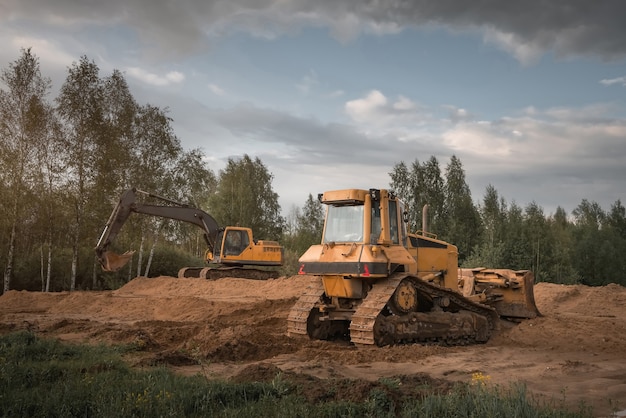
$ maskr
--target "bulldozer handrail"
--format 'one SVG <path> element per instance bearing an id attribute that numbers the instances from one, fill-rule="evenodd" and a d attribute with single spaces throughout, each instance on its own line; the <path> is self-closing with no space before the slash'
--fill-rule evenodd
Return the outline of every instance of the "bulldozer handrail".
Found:
<path id="1" fill-rule="evenodd" d="M 437 234 L 430 232 L 422 230 L 418 230 L 414 233 L 417 235 L 420 235 L 425 236 L 431 238 L 437 239 Z"/>

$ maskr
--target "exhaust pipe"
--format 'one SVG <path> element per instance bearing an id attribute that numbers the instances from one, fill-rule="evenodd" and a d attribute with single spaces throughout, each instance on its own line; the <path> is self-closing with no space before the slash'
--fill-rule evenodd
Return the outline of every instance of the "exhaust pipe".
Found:
<path id="1" fill-rule="evenodd" d="M 428 204 L 426 204 L 423 206 L 422 215 L 422 229 L 423 233 L 427 233 L 428 231 Z"/>

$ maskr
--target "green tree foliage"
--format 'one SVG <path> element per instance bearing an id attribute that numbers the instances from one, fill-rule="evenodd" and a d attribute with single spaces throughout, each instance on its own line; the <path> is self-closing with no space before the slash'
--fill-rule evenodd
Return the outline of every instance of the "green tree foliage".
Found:
<path id="1" fill-rule="evenodd" d="M 55 236 L 59 234 L 62 229 L 58 224 L 60 204 L 57 195 L 59 186 L 62 182 L 63 177 L 63 166 L 59 157 L 62 151 L 61 145 L 63 136 L 62 128 L 51 105 L 47 105 L 43 110 L 45 112 L 41 116 L 41 120 L 48 120 L 47 128 L 37 154 L 37 180 L 33 188 L 35 196 L 37 219 L 37 228 L 39 232 L 41 287 L 41 291 L 49 291 L 52 272 L 52 264 Z"/>
<path id="2" fill-rule="evenodd" d="M 573 235 L 574 247 L 573 253 L 574 259 L 574 266 L 580 277 L 582 283 L 590 285 L 602 285 L 614 282 L 626 283 L 626 279 L 624 276 L 626 264 L 623 257 L 626 246 L 626 237 L 624 233 L 624 227 L 626 220 L 624 209 L 619 200 L 612 206 L 608 215 L 597 203 L 583 199 L 577 208 L 573 211 L 574 219 Z"/>
<path id="3" fill-rule="evenodd" d="M 552 251 L 553 247 L 549 242 L 548 227 L 548 222 L 541 207 L 535 202 L 532 202 L 525 208 L 522 241 L 524 243 L 525 257 L 518 261 L 520 264 L 529 266 L 533 271 L 537 280 L 541 280 L 545 275 L 543 269 L 544 265 L 544 261 L 553 259 Z"/>
<path id="4" fill-rule="evenodd" d="M 123 185 L 123 189 L 134 187 L 152 193 L 169 197 L 176 200 L 180 198 L 185 189 L 176 185 L 177 170 L 179 162 L 183 152 L 179 139 L 175 136 L 172 126 L 172 119 L 168 117 L 166 111 L 154 106 L 148 105 L 142 106 L 136 105 L 132 107 L 134 111 L 130 120 L 125 117 L 122 119 L 129 122 L 128 135 L 120 135 L 118 150 L 122 151 L 120 157 L 128 160 L 119 166 L 127 169 L 119 171 L 125 176 L 114 184 Z M 162 234 L 171 234 L 173 230 L 181 230 L 182 225 L 163 219 L 139 216 L 132 219 L 127 226 L 131 237 L 139 237 L 139 243 L 133 241 L 139 250 L 137 256 L 137 275 L 144 275 L 149 270 L 156 245 Z M 150 256 L 143 268 L 146 239 L 151 241 Z M 126 85 L 116 78 L 116 83 L 109 83 L 112 87 L 117 85 L 122 86 Z M 117 196 L 123 191 L 119 189 L 115 192 L 110 193 L 104 196 Z"/>
<path id="5" fill-rule="evenodd" d="M 490 245 L 495 245 L 498 243 L 503 241 L 505 233 L 506 205 L 504 199 L 500 198 L 496 189 L 492 185 L 488 185 L 483 200 L 483 204 L 480 210 L 482 216 L 486 243 Z"/>
<path id="6" fill-rule="evenodd" d="M 391 179 L 390 186 L 406 204 L 410 204 L 413 199 L 411 181 L 411 175 L 405 162 L 403 161 L 394 165 L 389 175 Z"/>
<path id="7" fill-rule="evenodd" d="M 178 159 L 173 170 L 174 175 L 173 180 L 173 192 L 176 200 L 180 201 L 205 210 L 209 210 L 211 198 L 216 191 L 217 181 L 215 174 L 206 165 L 202 151 L 198 149 L 183 152 Z M 203 237 L 203 232 L 195 226 L 182 223 L 178 223 L 170 222 L 173 233 L 178 236 L 186 249 L 191 253 L 199 257 L 203 256 L 206 250 L 206 244 Z"/>
<path id="8" fill-rule="evenodd" d="M 603 257 L 600 248 L 602 244 L 604 232 L 600 229 L 605 217 L 605 213 L 597 203 L 588 201 L 585 198 L 573 212 L 575 226 L 573 230 L 574 240 L 575 244 L 574 248 L 575 266 L 583 281 L 587 283 L 600 284 L 603 278 Z"/>
<path id="9" fill-rule="evenodd" d="M 102 107 L 102 117 L 101 126 L 94 135 L 97 154 L 93 156 L 95 168 L 94 184 L 98 193 L 90 199 L 97 207 L 101 207 L 105 200 L 96 200 L 96 198 L 104 199 L 117 191 L 116 186 L 123 183 L 125 171 L 118 168 L 132 166 L 133 156 L 132 152 L 137 149 L 137 136 L 135 129 L 137 116 L 140 111 L 121 72 L 115 69 L 110 76 L 103 78 L 95 78 L 92 88 L 101 95 L 99 103 L 94 103 L 90 105 Z M 92 62 L 88 67 L 97 74 L 98 70 Z M 67 91 L 66 100 L 77 100 L 70 96 L 73 92 Z M 84 56 L 79 65 L 86 66 Z M 145 159 L 144 155 L 142 158 L 135 158 L 135 161 Z"/>
<path id="10" fill-rule="evenodd" d="M 88 204 L 95 191 L 103 154 L 107 156 L 105 132 L 104 86 L 99 76 L 99 67 L 84 55 L 78 63 L 74 63 L 70 68 L 66 79 L 57 98 L 57 111 L 67 128 L 66 151 L 63 156 L 68 181 L 65 187 L 67 200 L 71 202 L 73 211 L 73 222 L 68 224 L 73 252 L 70 291 L 76 287 L 76 280 L 79 267 L 79 249 L 90 228 L 83 228 L 88 214 Z M 116 142 L 114 137 L 112 143 Z"/>
<path id="11" fill-rule="evenodd" d="M 443 176 L 437 158 L 432 155 L 426 162 L 420 163 L 417 159 L 412 163 L 410 171 L 404 162 L 397 163 L 390 172 L 391 182 L 391 187 L 406 204 L 409 216 L 409 228 L 413 231 L 423 228 L 422 222 L 424 205 L 428 205 L 427 230 L 436 233 L 438 237 L 445 239 L 457 245 L 461 252 L 462 258 L 470 254 L 478 243 L 479 237 L 476 232 L 480 230 L 480 217 L 478 211 L 472 201 L 471 193 L 465 179 L 465 174 L 460 158 L 452 156 Z"/>
<path id="12" fill-rule="evenodd" d="M 445 183 L 444 218 L 447 225 L 445 236 L 441 237 L 450 242 L 455 243 L 459 249 L 460 253 L 460 261 L 473 252 L 479 241 L 480 236 L 477 231 L 480 231 L 481 225 L 480 215 L 472 200 L 471 192 L 465 178 L 465 173 L 460 159 L 453 154 L 445 172 Z"/>
<path id="13" fill-rule="evenodd" d="M 128 165 L 128 171 L 123 183 L 127 187 L 134 187 L 154 193 L 170 196 L 174 199 L 183 198 L 183 193 L 189 188 L 183 187 L 176 180 L 179 164 L 183 151 L 179 139 L 175 136 L 172 126 L 172 119 L 168 117 L 165 111 L 155 106 L 147 105 L 137 107 L 132 126 L 134 131 L 128 145 L 128 154 L 131 158 L 132 163 Z"/>
<path id="14" fill-rule="evenodd" d="M 494 267 L 503 267 L 515 269 L 531 269 L 538 281 L 547 281 L 559 283 L 582 283 L 592 285 L 602 285 L 613 282 L 622 284 L 626 283 L 625 265 L 622 256 L 626 242 L 619 226 L 624 222 L 623 209 L 619 200 L 612 206 L 611 215 L 607 215 L 597 203 L 584 199 L 578 207 L 573 210 L 571 221 L 563 208 L 558 207 L 553 215 L 545 216 L 542 208 L 534 201 L 523 210 L 515 202 L 507 206 L 503 198 L 498 199 L 497 191 L 490 186 L 487 190 L 481 212 L 485 227 L 483 239 L 477 250 L 464 265 L 468 267 L 480 265 Z"/>
<path id="15" fill-rule="evenodd" d="M 530 264 L 525 264 L 532 255 L 529 243 L 524 240 L 524 210 L 515 202 L 511 202 L 505 216 L 504 233 L 503 239 L 504 247 L 503 260 L 489 267 L 503 267 L 515 269 L 530 269 Z"/>
<path id="16" fill-rule="evenodd" d="M 611 270 L 605 281 L 611 282 L 615 282 L 617 278 L 622 278 L 622 283 L 626 285 L 626 257 L 623 256 L 626 254 L 626 210 L 619 199 L 611 206 L 606 220 L 605 227 L 607 231 L 609 245 L 611 248 L 611 253 L 617 256 L 609 261 Z"/>
<path id="17" fill-rule="evenodd" d="M 283 270 L 285 274 L 290 275 L 296 274 L 299 266 L 298 259 L 313 245 L 320 244 L 323 231 L 325 212 L 325 208 L 318 199 L 309 194 L 307 199 L 302 208 L 293 206 L 286 220 L 285 226 L 281 243 L 285 249 Z"/>
<path id="18" fill-rule="evenodd" d="M 45 99 L 50 89 L 50 80 L 41 75 L 38 58 L 33 55 L 30 49 L 25 49 L 20 58 L 0 72 L 0 80 L 7 88 L 0 91 L 0 177 L 4 186 L 2 203 L 4 207 L 2 211 L 6 220 L 4 226 L 9 241 L 5 243 L 6 257 L 4 276 L 3 291 L 10 289 L 19 235 L 23 235 L 25 224 L 30 223 L 35 215 L 27 203 L 32 196 L 31 191 L 37 180 L 36 175 L 39 171 L 36 164 L 46 142 L 48 127 L 52 124 L 49 109 Z"/>
<path id="19" fill-rule="evenodd" d="M 428 229 L 442 236 L 447 234 L 448 230 L 447 218 L 445 211 L 445 184 L 437 158 L 435 156 L 431 156 L 428 161 L 422 164 L 418 172 L 415 192 L 421 196 L 418 199 L 421 208 L 428 203 L 429 224 Z"/>
<path id="20" fill-rule="evenodd" d="M 398 196 L 406 205 L 406 209 L 408 212 L 408 226 L 411 231 L 417 230 L 421 225 L 421 208 L 418 209 L 413 192 L 414 189 L 413 182 L 415 178 L 409 170 L 405 162 L 401 161 L 400 163 L 396 163 L 389 174 L 391 179 L 390 188 L 396 192 Z M 419 162 L 416 160 L 411 169 L 419 169 Z"/>
<path id="21" fill-rule="evenodd" d="M 573 246 L 572 224 L 568 219 L 566 211 L 559 206 L 556 210 L 553 216 L 548 218 L 550 245 L 552 249 L 552 258 L 547 262 L 542 262 L 542 268 L 546 270 L 547 278 L 556 283 L 571 283 L 577 281 L 577 274 L 572 263 L 573 257 Z"/>
<path id="22" fill-rule="evenodd" d="M 445 186 L 438 160 L 432 155 L 428 161 L 421 163 L 416 159 L 409 170 L 404 162 L 396 164 L 390 174 L 391 180 L 391 187 L 406 204 L 409 215 L 409 229 L 414 230 L 422 228 L 422 214 L 424 205 L 428 204 L 428 230 L 442 234 L 445 230 Z"/>
<path id="23" fill-rule="evenodd" d="M 545 217 L 542 208 L 533 201 L 524 209 L 514 202 L 507 204 L 505 198 L 501 197 L 493 186 L 488 185 L 480 211 L 484 227 L 481 241 L 476 250 L 469 259 L 464 262 L 464 267 L 474 267 L 481 266 L 485 267 L 519 269 L 528 269 L 533 271 L 537 280 L 544 280 L 555 271 L 550 268 L 553 258 L 554 241 L 550 233 L 550 220 Z"/>
<path id="24" fill-rule="evenodd" d="M 280 214 L 280 206 L 278 202 L 278 194 L 273 191 L 272 186 L 273 175 L 269 172 L 259 158 L 252 159 L 248 154 L 239 159 L 229 158 L 226 168 L 219 172 L 218 186 L 211 199 L 210 212 L 222 226 L 245 226 L 251 228 L 258 239 L 279 239 L 285 222 Z"/>
<path id="25" fill-rule="evenodd" d="M 505 229 L 506 225 L 506 204 L 492 185 L 488 185 L 483 198 L 483 203 L 478 209 L 481 217 L 482 229 L 475 232 L 480 235 L 480 240 L 472 253 L 462 264 L 467 267 L 490 266 L 502 265 L 506 254 L 505 239 L 506 233 Z"/>
<path id="26" fill-rule="evenodd" d="M 309 194 L 301 213 L 297 217 L 296 229 L 295 231 L 297 238 L 294 247 L 295 251 L 299 254 L 303 254 L 310 246 L 321 242 L 325 213 L 324 208 L 318 199 Z"/>
<path id="27" fill-rule="evenodd" d="M 204 160 L 204 153 L 199 149 L 194 149 L 181 152 L 173 168 L 173 192 L 176 199 L 190 204 L 197 207 L 203 208 L 209 206 L 210 197 L 216 192 L 217 184 L 217 179 L 213 171 L 208 168 Z"/>
<path id="28" fill-rule="evenodd" d="M 94 287 L 106 283 L 94 258 L 93 247 L 122 191 L 133 186 L 188 202 L 207 204 L 209 195 L 215 190 L 215 176 L 207 167 L 201 150 L 184 151 L 174 133 L 166 111 L 150 105 L 141 106 L 136 103 L 121 72 L 114 70 L 110 76 L 101 77 L 99 67 L 85 56 L 71 66 L 53 106 L 45 100 L 51 86 L 49 80 L 41 75 L 37 58 L 29 50 L 23 50 L 21 57 L 2 71 L 0 142 L 0 190 L 5 198 L 0 205 L 0 230 L 7 239 L 0 242 L 3 258 L 11 262 L 1 264 L 7 279 L 4 288 L 55 290 Z M 135 248 L 141 237 L 148 242 L 159 239 L 155 231 L 163 232 L 164 247 L 184 243 L 186 238 L 173 226 L 149 221 L 144 229 L 140 217 L 131 217 L 125 229 L 128 233 L 119 236 L 121 246 Z"/>

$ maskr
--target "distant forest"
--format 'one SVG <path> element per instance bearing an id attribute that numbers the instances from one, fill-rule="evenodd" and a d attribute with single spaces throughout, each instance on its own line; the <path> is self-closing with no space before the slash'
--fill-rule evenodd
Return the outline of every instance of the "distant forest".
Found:
<path id="1" fill-rule="evenodd" d="M 569 214 L 561 207 L 557 207 L 555 214 L 546 215 L 539 204 L 532 202 L 523 207 L 514 202 L 509 202 L 491 185 L 486 188 L 482 201 L 475 203 L 465 180 L 465 173 L 459 158 L 452 156 L 444 171 L 435 157 L 431 156 L 428 160 L 421 162 L 416 160 L 408 166 L 404 161 L 395 165 L 390 173 L 392 186 L 409 206 L 412 230 L 421 227 L 421 212 L 424 204 L 429 204 L 429 229 L 437 234 L 439 238 L 457 245 L 460 253 L 460 261 L 464 267 L 483 266 L 533 270 L 536 280 L 568 284 L 604 285 L 610 283 L 626 284 L 626 210 L 619 199 L 606 211 L 597 203 L 583 198 L 578 206 Z"/>
<path id="2" fill-rule="evenodd" d="M 133 187 L 201 208 L 214 216 L 221 225 L 244 225 L 252 228 L 257 238 L 279 240 L 285 247 L 286 262 L 282 274 L 295 275 L 298 257 L 311 245 L 320 242 L 324 214 L 322 205 L 310 194 L 302 207 L 294 207 L 284 216 L 272 187 L 273 176 L 259 158 L 246 156 L 228 161 L 225 169 L 215 173 L 207 165 L 202 149 L 183 150 L 166 109 L 135 102 L 122 73 L 116 70 L 104 77 L 95 63 L 84 56 L 70 66 L 58 96 L 50 100 L 51 81 L 41 73 L 38 58 L 28 49 L 23 49 L 19 58 L 0 71 L 0 191 L 4 199 L 0 200 L 0 266 L 3 272 L 2 292 L 13 289 L 50 291 L 117 288 L 136 275 L 175 275 L 179 267 L 200 263 L 205 249 L 199 228 L 175 222 L 145 217 L 131 218 L 116 242 L 118 248 L 139 250 L 126 270 L 116 273 L 103 273 L 96 261 L 93 249 L 114 206 L 123 191 Z M 459 248 L 461 265 L 533 270 L 538 281 L 585 285 L 626 284 L 626 210 L 619 199 L 608 210 L 584 198 L 570 215 L 562 208 L 547 216 L 535 201 L 523 207 L 508 201 L 492 185 L 487 188 L 481 202 L 472 199 L 461 160 L 453 155 L 443 171 L 436 156 L 421 161 L 401 162 L 390 169 L 390 187 L 407 203 L 411 231 L 421 229 L 422 208 L 428 203 L 428 230 Z"/>

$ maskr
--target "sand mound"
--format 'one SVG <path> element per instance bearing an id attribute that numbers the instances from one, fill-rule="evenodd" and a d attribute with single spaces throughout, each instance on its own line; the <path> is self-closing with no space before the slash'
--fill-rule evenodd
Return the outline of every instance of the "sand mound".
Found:
<path id="1" fill-rule="evenodd" d="M 273 376 L 277 370 L 302 375 L 302 382 L 318 379 L 355 379 L 361 382 L 373 382 L 381 377 L 402 376 L 410 380 L 428 374 L 430 379 L 471 380 L 473 374 L 479 372 L 489 376 L 493 383 L 526 382 L 530 390 L 563 399 L 574 407 L 582 400 L 597 408 L 598 414 L 610 412 L 610 408 L 626 409 L 617 402 L 626 398 L 626 288 L 613 284 L 603 287 L 571 286 L 543 283 L 535 285 L 535 301 L 543 316 L 517 324 L 504 323 L 487 344 L 467 347 L 446 347 L 413 345 L 390 347 L 356 347 L 345 342 L 310 341 L 307 337 L 291 338 L 286 335 L 286 319 L 290 308 L 312 279 L 308 276 L 293 276 L 264 281 L 229 278 L 214 280 L 138 277 L 116 291 L 46 293 L 9 291 L 0 297 L 0 333 L 23 329 L 72 341 L 95 343 L 133 344 L 138 350 L 132 360 L 138 364 L 167 364 L 183 373 L 205 372 L 213 376 L 232 377 L 238 380 Z M 367 390 L 373 383 L 359 383 Z"/>

